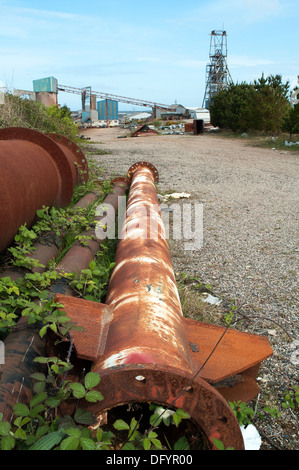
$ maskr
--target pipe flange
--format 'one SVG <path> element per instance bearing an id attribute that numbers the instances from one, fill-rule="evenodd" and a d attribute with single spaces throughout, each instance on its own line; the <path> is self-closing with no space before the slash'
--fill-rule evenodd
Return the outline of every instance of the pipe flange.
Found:
<path id="1" fill-rule="evenodd" d="M 95 404 L 89 403 L 82 403 L 82 408 L 87 408 L 97 417 L 101 414 L 122 405 L 137 403 L 154 403 L 173 408 L 181 408 L 189 414 L 191 420 L 197 425 L 206 444 L 205 450 L 217 449 L 214 445 L 213 438 L 221 440 L 225 447 L 232 447 L 236 450 L 244 450 L 244 441 L 238 422 L 228 402 L 209 384 L 199 377 L 194 378 L 189 372 L 176 369 L 171 367 L 151 364 L 123 364 L 119 367 L 97 370 L 95 366 L 93 370 L 101 375 L 101 384 L 97 387 L 103 395 L 103 400 Z"/>
<path id="2" fill-rule="evenodd" d="M 125 177 L 120 177 L 122 176 L 114 178 L 111 182 L 112 185 L 117 185 L 124 186 L 124 185 L 128 186 L 129 184 L 129 182 L 127 178 Z"/>
<path id="3" fill-rule="evenodd" d="M 51 138 L 47 135 L 38 131 L 32 129 L 20 127 L 10 127 L 8 128 L 0 129 L 0 140 L 17 140 L 30 142 L 40 147 L 49 154 L 50 158 L 54 161 L 59 173 L 62 182 L 59 193 L 54 204 L 60 207 L 64 207 L 70 204 L 72 197 L 74 188 L 71 167 L 70 163 L 65 153 L 59 145 Z"/>
<path id="4" fill-rule="evenodd" d="M 137 162 L 130 167 L 127 174 L 127 179 L 131 182 L 132 177 L 137 168 L 144 167 L 145 167 L 149 168 L 152 172 L 154 177 L 154 181 L 157 183 L 159 180 L 159 176 L 158 171 L 154 165 L 148 162 L 142 161 L 138 162 Z"/>
<path id="5" fill-rule="evenodd" d="M 87 160 L 84 154 L 77 144 L 70 139 L 62 135 L 53 133 L 47 133 L 46 135 L 56 142 L 57 144 L 62 146 L 67 149 L 72 153 L 74 163 L 77 165 L 78 177 L 79 181 L 83 182 L 87 182 L 89 177 L 88 172 L 88 165 Z"/>

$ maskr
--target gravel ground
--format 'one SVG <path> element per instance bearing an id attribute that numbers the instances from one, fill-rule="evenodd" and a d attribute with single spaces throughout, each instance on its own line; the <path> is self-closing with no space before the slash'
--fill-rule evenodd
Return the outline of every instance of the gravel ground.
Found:
<path id="1" fill-rule="evenodd" d="M 151 162 L 159 171 L 158 193 L 186 192 L 191 194 L 190 200 L 203 203 L 203 248 L 190 252 L 185 250 L 183 241 L 170 244 L 174 270 L 198 277 L 203 283 L 213 285 L 213 295 L 223 298 L 223 305 L 229 305 L 232 301 L 237 307 L 237 322 L 233 325 L 238 329 L 268 336 L 274 352 L 272 357 L 263 362 L 259 375 L 260 395 L 254 405 L 259 411 L 266 405 L 281 410 L 281 416 L 273 418 L 268 416 L 258 423 L 263 450 L 295 450 L 299 449 L 298 416 L 293 410 L 283 410 L 281 406 L 285 393 L 298 384 L 299 343 L 298 328 L 298 243 L 299 153 L 250 146 L 247 140 L 228 139 L 217 135 L 206 134 L 198 136 L 188 135 L 171 135 L 130 138 L 119 138 L 127 134 L 124 129 L 86 129 L 83 134 L 99 144 L 94 146 L 112 153 L 96 157 L 110 176 L 125 175 L 131 164 L 143 160 Z"/>

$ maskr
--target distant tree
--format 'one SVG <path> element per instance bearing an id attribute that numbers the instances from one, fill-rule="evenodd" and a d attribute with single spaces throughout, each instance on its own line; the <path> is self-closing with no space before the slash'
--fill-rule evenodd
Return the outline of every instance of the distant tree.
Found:
<path id="1" fill-rule="evenodd" d="M 245 83 L 235 85 L 231 84 L 228 88 L 218 92 L 213 98 L 213 101 L 210 107 L 211 123 L 215 126 L 222 128 L 228 128 L 234 131 L 239 131 L 237 130 L 245 131 L 249 129 L 252 118 L 251 102 L 253 98 L 253 87 Z"/>
<path id="2" fill-rule="evenodd" d="M 290 110 L 289 93 L 289 82 L 283 85 L 281 75 L 270 76 L 265 78 L 263 73 L 261 78 L 254 82 L 254 87 L 256 91 L 256 98 L 255 103 L 257 114 L 256 129 L 268 132 L 278 132 L 282 129 L 284 121 Z"/>
<path id="3" fill-rule="evenodd" d="M 289 113 L 288 114 L 284 122 L 283 126 L 283 130 L 289 132 L 291 141 L 293 134 L 299 134 L 299 103 L 295 105 L 293 106 L 295 107 L 290 107 Z"/>
<path id="4" fill-rule="evenodd" d="M 259 130 L 267 132 L 277 132 L 281 129 L 290 109 L 290 104 L 288 99 L 289 91 L 289 83 L 283 84 L 280 75 L 272 76 L 266 78 L 263 76 L 252 84 L 243 83 L 234 85 L 230 85 L 227 89 L 221 90 L 213 97 L 213 101 L 210 107 L 211 123 L 215 126 L 222 128 L 227 128 L 236 131 Z"/>

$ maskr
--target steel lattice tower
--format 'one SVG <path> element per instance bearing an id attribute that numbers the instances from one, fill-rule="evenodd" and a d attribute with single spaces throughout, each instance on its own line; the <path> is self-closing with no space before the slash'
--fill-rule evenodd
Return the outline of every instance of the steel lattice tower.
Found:
<path id="1" fill-rule="evenodd" d="M 210 62 L 206 67 L 206 84 L 205 93 L 202 106 L 208 109 L 215 93 L 233 83 L 227 64 L 227 36 L 226 31 L 219 31 L 213 30 L 211 33 L 210 46 L 210 50 L 209 54 Z"/>

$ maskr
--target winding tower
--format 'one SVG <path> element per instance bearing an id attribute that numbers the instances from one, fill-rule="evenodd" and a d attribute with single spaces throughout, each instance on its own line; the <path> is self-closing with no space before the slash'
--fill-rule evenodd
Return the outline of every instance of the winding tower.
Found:
<path id="1" fill-rule="evenodd" d="M 211 33 L 209 58 L 210 60 L 206 67 L 206 84 L 202 107 L 209 109 L 214 94 L 233 83 L 227 64 L 227 35 L 226 31 L 213 30 Z"/>

